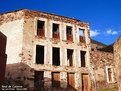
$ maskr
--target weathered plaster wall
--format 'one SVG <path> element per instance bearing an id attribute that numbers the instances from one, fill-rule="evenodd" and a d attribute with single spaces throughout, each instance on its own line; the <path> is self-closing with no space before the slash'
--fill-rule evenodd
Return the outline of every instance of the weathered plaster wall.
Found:
<path id="1" fill-rule="evenodd" d="M 5 23 L 1 25 L 0 26 L 0 31 L 7 36 L 7 40 L 6 53 L 8 55 L 7 58 L 7 64 L 11 64 L 21 62 L 21 60 L 19 56 L 21 56 L 18 54 L 20 54 L 22 50 L 22 45 L 23 37 L 22 33 L 23 35 L 23 19 L 19 20 L 17 20 Z"/>
<path id="2" fill-rule="evenodd" d="M 119 89 L 118 91 L 121 91 L 121 38 L 120 36 L 116 42 L 115 41 L 114 48 L 114 57 L 116 69 L 117 80 Z"/>
<path id="3" fill-rule="evenodd" d="M 35 27 L 34 22 L 34 18 L 30 18 L 28 19 L 24 19 L 23 34 L 23 39 L 22 50 L 21 57 L 22 61 L 21 59 L 22 63 L 23 63 L 29 66 L 29 68 L 26 68 L 26 66 L 24 72 L 23 70 L 23 75 L 25 78 L 29 78 L 24 80 L 24 85 L 28 87 L 27 88 L 29 87 L 31 90 L 33 88 L 34 90 L 34 70 L 32 66 L 33 62 L 34 64 L 33 59 L 35 59 L 33 54 L 34 48 L 34 44 L 33 44 L 35 40 L 34 37 L 35 37 L 34 34 L 35 36 L 33 29 L 34 31 L 34 25 Z"/>
<path id="4" fill-rule="evenodd" d="M 21 74 L 21 64 L 20 66 L 21 59 L 20 55 L 22 51 L 23 34 L 23 25 L 24 19 L 22 18 L 23 16 L 22 17 L 23 12 L 19 11 L 21 12 L 9 13 L 0 15 L 0 31 L 4 34 L 6 35 L 7 39 L 6 51 L 5 51 L 7 55 L 7 62 L 6 66 L 5 79 L 5 84 L 12 85 L 16 85 L 20 83 L 20 79 L 19 78 Z"/>

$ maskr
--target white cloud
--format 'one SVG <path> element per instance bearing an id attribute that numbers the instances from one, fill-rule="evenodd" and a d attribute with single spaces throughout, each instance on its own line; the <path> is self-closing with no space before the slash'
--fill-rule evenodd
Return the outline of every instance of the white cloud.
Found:
<path id="1" fill-rule="evenodd" d="M 114 31 L 110 29 L 109 30 L 108 29 L 106 33 L 109 34 L 114 35 L 119 33 L 116 31 Z"/>
<path id="2" fill-rule="evenodd" d="M 113 31 L 112 34 L 115 35 L 113 34 L 118 34 L 118 32 L 117 31 Z"/>
<path id="3" fill-rule="evenodd" d="M 94 30 L 90 30 L 90 36 L 92 37 L 96 36 L 100 34 L 101 33 L 96 30 L 92 31 Z"/>
<path id="4" fill-rule="evenodd" d="M 111 34 L 112 30 L 110 29 L 111 30 L 107 30 L 107 34 Z"/>

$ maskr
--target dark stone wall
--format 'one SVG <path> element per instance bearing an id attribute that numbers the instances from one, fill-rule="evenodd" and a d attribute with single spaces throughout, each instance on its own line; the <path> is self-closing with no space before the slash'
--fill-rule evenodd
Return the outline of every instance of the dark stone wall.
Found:
<path id="1" fill-rule="evenodd" d="M 7 37 L 0 32 L 0 91 L 1 91 L 1 85 L 4 84 L 5 73 L 6 63 L 7 55 L 5 53 L 6 47 L 6 43 Z"/>

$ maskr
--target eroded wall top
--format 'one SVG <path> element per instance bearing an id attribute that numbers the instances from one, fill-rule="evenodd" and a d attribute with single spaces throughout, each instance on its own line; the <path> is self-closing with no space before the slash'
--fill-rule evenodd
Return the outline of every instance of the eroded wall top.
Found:
<path id="1" fill-rule="evenodd" d="M 114 47 L 114 52 L 116 52 L 120 50 L 121 50 L 121 46 L 120 48 L 121 44 L 121 36 L 120 36 L 115 43 L 113 47 Z"/>
<path id="2" fill-rule="evenodd" d="M 67 23 L 76 24 L 81 26 L 82 27 L 88 27 L 89 24 L 85 22 L 80 22 L 82 21 L 71 18 L 67 17 L 54 14 L 52 14 L 44 12 L 40 12 L 32 10 L 22 9 L 23 10 L 19 10 L 15 11 L 2 14 L 0 14 L 0 25 L 3 23 L 7 22 L 12 21 L 23 18 L 23 17 L 26 18 L 31 18 L 38 17 L 50 19 L 57 21 L 59 21 Z"/>

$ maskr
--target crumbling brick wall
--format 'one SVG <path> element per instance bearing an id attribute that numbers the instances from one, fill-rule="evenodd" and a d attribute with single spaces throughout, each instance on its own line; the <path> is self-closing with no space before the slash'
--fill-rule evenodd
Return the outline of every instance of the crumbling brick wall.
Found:
<path id="1" fill-rule="evenodd" d="M 102 89 L 112 89 L 117 88 L 117 84 L 115 82 L 109 83 L 107 80 L 106 66 L 109 67 L 107 66 L 112 67 L 113 67 L 114 73 L 114 77 L 115 75 L 115 69 L 114 60 L 113 53 L 100 51 L 92 51 L 91 54 L 91 61 L 93 62 L 95 74 L 96 81 L 97 91 L 100 91 Z M 114 78 L 115 80 L 115 77 Z"/>
<path id="2" fill-rule="evenodd" d="M 114 57 L 116 69 L 117 80 L 119 89 L 118 91 L 121 91 L 121 38 L 120 36 L 116 42 L 115 41 L 114 48 Z"/>

